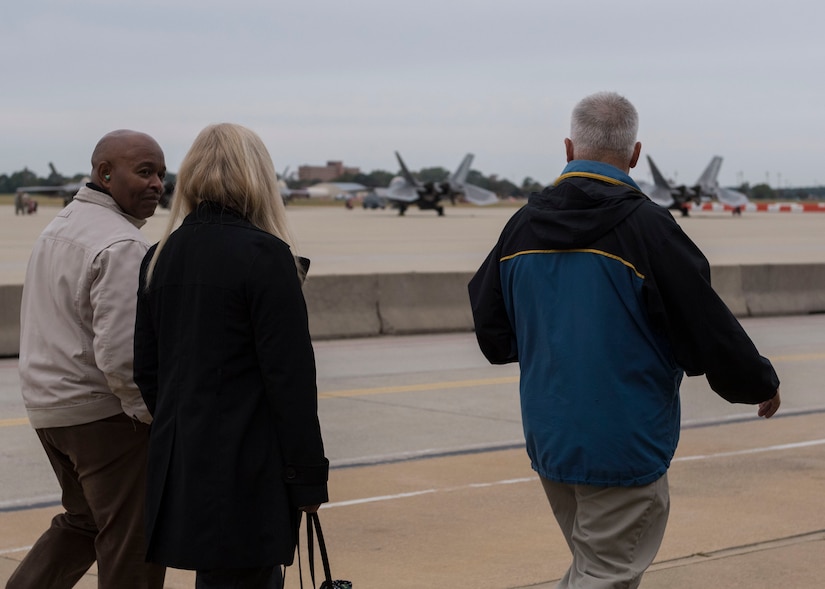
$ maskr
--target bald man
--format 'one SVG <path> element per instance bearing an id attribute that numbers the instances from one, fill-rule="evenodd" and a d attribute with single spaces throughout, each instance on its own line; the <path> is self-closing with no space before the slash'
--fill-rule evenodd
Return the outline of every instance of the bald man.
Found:
<path id="1" fill-rule="evenodd" d="M 158 143 L 147 134 L 120 129 L 103 136 L 93 151 L 91 180 L 42 232 L 32 251 L 23 288 L 19 369 L 22 393 L 30 422 L 39 437 L 61 487 L 64 512 L 56 516 L 9 579 L 7 589 L 53 589 L 73 587 L 95 561 L 98 567 L 99 587 L 115 589 L 162 588 L 165 569 L 146 563 L 143 521 L 146 453 L 150 415 L 132 378 L 133 339 L 139 267 L 149 245 L 139 229 L 154 212 L 164 189 L 165 157 Z"/>

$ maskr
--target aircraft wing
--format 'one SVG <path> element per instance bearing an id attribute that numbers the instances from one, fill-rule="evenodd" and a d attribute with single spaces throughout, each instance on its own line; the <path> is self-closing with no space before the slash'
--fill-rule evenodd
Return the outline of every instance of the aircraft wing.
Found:
<path id="1" fill-rule="evenodd" d="M 743 193 L 733 190 L 720 187 L 716 189 L 716 197 L 721 203 L 733 207 L 743 206 L 749 202 L 748 197 Z"/>
<path id="2" fill-rule="evenodd" d="M 404 177 L 400 176 L 393 178 L 385 193 L 386 198 L 396 201 L 405 202 L 416 202 L 419 198 L 419 194 L 416 186 L 409 183 Z"/>
<path id="3" fill-rule="evenodd" d="M 671 190 L 668 188 L 651 184 L 647 182 L 636 180 L 637 185 L 641 188 L 642 192 L 658 205 L 666 208 L 671 207 L 674 203 L 674 199 Z"/>
<path id="4" fill-rule="evenodd" d="M 22 192 L 35 194 L 52 195 L 58 195 L 75 194 L 80 189 L 81 185 L 79 184 L 75 185 L 51 186 L 35 186 L 21 187 L 17 189 L 17 192 Z"/>
<path id="5" fill-rule="evenodd" d="M 498 198 L 495 193 L 474 185 L 465 183 L 463 186 L 464 196 L 470 202 L 477 205 L 488 205 L 498 203 Z"/>

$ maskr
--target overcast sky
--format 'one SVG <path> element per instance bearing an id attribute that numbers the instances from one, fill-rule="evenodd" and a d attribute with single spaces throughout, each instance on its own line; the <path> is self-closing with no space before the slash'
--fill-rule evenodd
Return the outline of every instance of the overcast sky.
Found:
<path id="1" fill-rule="evenodd" d="M 101 135 L 116 128 L 131 128 L 152 134 L 165 150 L 168 168 L 174 172 L 198 131 L 212 122 L 237 122 L 256 130 L 266 142 L 278 170 L 337 159 L 366 171 L 398 168 L 392 152 L 398 149 L 411 169 L 434 166 L 454 169 L 467 151 L 475 153 L 474 169 L 520 183 L 527 175 L 545 184 L 556 177 L 564 165 L 563 139 L 568 135 L 570 110 L 581 97 L 600 90 L 618 91 L 639 109 L 643 154 L 650 154 L 664 173 L 679 182 L 694 182 L 714 154 L 725 157 L 719 180 L 725 185 L 768 182 L 773 186 L 805 186 L 825 184 L 825 4 L 819 0 L 684 0 L 593 0 L 576 2 L 545 0 L 232 0 L 141 0 L 12 0 L 3 4 L 0 43 L 3 83 L 0 93 L 0 174 L 28 168 L 47 176 L 50 161 L 65 175 L 88 171 L 90 153 Z M 644 160 L 632 174 L 641 179 L 651 178 Z"/>

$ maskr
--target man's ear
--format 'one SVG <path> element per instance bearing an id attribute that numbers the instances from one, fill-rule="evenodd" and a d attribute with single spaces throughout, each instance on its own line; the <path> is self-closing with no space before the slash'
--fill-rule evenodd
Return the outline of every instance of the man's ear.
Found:
<path id="1" fill-rule="evenodd" d="M 568 163 L 574 160 L 574 148 L 571 139 L 565 138 L 564 142 L 567 160 Z"/>
<path id="2" fill-rule="evenodd" d="M 108 187 L 109 182 L 111 178 L 112 166 L 108 161 L 104 161 L 99 163 L 96 170 L 97 174 L 97 179 L 103 187 Z"/>
<path id="3" fill-rule="evenodd" d="M 641 142 L 636 142 L 633 153 L 632 157 L 629 164 L 629 168 L 634 168 L 638 162 L 640 156 L 641 148 Z"/>

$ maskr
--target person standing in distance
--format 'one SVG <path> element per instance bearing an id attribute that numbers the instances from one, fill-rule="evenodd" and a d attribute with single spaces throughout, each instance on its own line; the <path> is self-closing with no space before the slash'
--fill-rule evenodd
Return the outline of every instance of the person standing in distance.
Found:
<path id="1" fill-rule="evenodd" d="M 557 587 L 583 589 L 636 588 L 661 545 L 669 511 L 667 472 L 678 442 L 680 427 L 679 387 L 683 375 L 705 375 L 712 389 L 729 402 L 759 404 L 757 416 L 770 417 L 780 408 L 779 381 L 770 361 L 760 355 L 745 331 L 711 287 L 709 262 L 666 210 L 649 200 L 627 174 L 639 159 L 638 115 L 631 102 L 616 93 L 598 93 L 582 99 L 573 110 L 570 138 L 564 140 L 568 164 L 554 184 L 531 198 L 507 223 L 491 253 L 468 284 L 478 344 L 491 364 L 519 362 L 522 417 L 527 449 L 574 560 Z"/>
<path id="2" fill-rule="evenodd" d="M 301 282 L 304 274 L 290 248 L 290 232 L 271 157 L 257 133 L 236 124 L 219 124 L 206 127 L 196 138 L 179 169 L 170 220 L 162 239 L 147 254 L 141 267 L 135 337 L 135 379 L 154 419 L 150 439 L 146 521 L 149 560 L 169 567 L 196 570 L 196 589 L 274 589 L 282 587 L 281 566 L 293 562 L 300 511 L 313 512 L 327 500 L 328 463 L 324 451 L 317 412 L 316 370 Z"/>
<path id="3" fill-rule="evenodd" d="M 22 393 L 29 418 L 61 485 L 64 513 L 57 515 L 11 576 L 7 589 L 53 589 L 73 587 L 96 560 L 100 587 L 106 589 L 161 589 L 166 569 L 146 562 L 143 524 L 147 451 L 151 418 L 133 378 L 133 336 L 139 266 L 150 244 L 138 229 L 152 216 L 161 196 L 166 169 L 163 151 L 151 136 L 130 130 L 117 130 L 103 136 L 93 151 L 91 180 L 41 233 L 32 251 L 23 288 L 19 369 Z"/>

